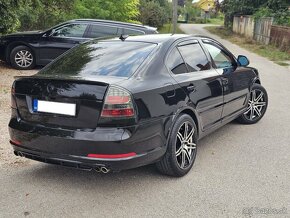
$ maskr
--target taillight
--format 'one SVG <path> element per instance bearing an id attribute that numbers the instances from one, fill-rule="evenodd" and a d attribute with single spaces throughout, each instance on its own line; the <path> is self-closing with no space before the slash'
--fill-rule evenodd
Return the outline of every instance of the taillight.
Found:
<path id="1" fill-rule="evenodd" d="M 11 90 L 11 108 L 17 109 L 15 108 L 17 108 L 16 104 L 15 95 L 15 84 L 13 83 Z"/>
<path id="2" fill-rule="evenodd" d="M 111 86 L 107 92 L 105 99 L 104 105 L 102 110 L 101 117 L 119 118 L 126 117 L 134 117 L 135 115 L 134 105 L 133 104 L 131 94 L 127 91 L 119 87 Z"/>

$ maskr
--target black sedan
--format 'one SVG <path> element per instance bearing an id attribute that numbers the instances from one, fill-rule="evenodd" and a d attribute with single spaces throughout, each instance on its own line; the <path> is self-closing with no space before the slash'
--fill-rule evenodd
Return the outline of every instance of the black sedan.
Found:
<path id="1" fill-rule="evenodd" d="M 262 87 L 257 69 L 248 67 L 248 59 L 244 56 L 235 57 L 217 41 L 207 37 L 182 35 L 156 35 L 129 37 L 125 40 L 115 39 L 99 41 L 93 40 L 75 47 L 33 76 L 17 78 L 12 87 L 12 115 L 9 125 L 10 135 L 15 154 L 39 161 L 106 173 L 110 171 L 118 171 L 155 163 L 162 173 L 173 176 L 182 176 L 189 172 L 196 158 L 198 140 L 234 119 L 245 124 L 254 124 L 264 116 L 268 103 L 267 91 Z"/>
<path id="2" fill-rule="evenodd" d="M 73 20 L 60 24 L 45 31 L 39 31 L 16 33 L 0 37 L 0 59 L 10 64 L 15 68 L 24 70 L 33 68 L 37 65 L 46 65 L 54 59 L 71 48 L 78 44 L 93 38 L 97 38 L 127 35 L 140 35 L 157 33 L 156 28 L 129 23 L 105 20 L 81 19 Z"/>

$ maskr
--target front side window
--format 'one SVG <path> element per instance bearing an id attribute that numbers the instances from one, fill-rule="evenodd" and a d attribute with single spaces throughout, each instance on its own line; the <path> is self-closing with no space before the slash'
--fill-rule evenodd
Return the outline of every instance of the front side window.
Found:
<path id="1" fill-rule="evenodd" d="M 97 38 L 111 36 L 116 36 L 118 28 L 116 27 L 107 26 L 95 25 L 91 25 L 90 29 L 87 36 L 89 38 Z"/>
<path id="2" fill-rule="evenodd" d="M 183 57 L 190 72 L 200 71 L 209 70 L 210 68 L 210 63 L 207 58 L 199 43 L 192 43 L 194 44 L 190 44 L 179 46 L 178 48 L 182 56 Z"/>
<path id="3" fill-rule="evenodd" d="M 233 62 L 232 58 L 221 49 L 216 46 L 213 45 L 208 43 L 204 43 L 205 46 L 209 52 L 215 64 L 218 69 L 221 68 L 228 68 L 233 66 Z"/>
<path id="4" fill-rule="evenodd" d="M 78 38 L 82 38 L 87 27 L 87 24 L 72 24 L 63 27 L 55 31 L 52 35 L 52 36 L 57 37 L 69 37 Z"/>
<path id="5" fill-rule="evenodd" d="M 167 63 L 166 62 L 167 67 L 171 70 L 172 73 L 177 74 L 181 74 L 186 73 L 188 72 L 185 64 L 179 52 L 176 47 L 173 49 L 172 49 L 168 56 Z"/>

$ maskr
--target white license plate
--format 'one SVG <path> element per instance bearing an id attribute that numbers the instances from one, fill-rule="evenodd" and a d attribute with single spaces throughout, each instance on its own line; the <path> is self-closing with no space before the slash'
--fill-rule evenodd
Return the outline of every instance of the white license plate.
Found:
<path id="1" fill-rule="evenodd" d="M 76 112 L 76 104 L 70 103 L 53 102 L 49 101 L 45 101 L 34 99 L 33 102 L 33 111 L 36 112 L 41 112 L 57 114 L 73 116 L 75 116 Z"/>

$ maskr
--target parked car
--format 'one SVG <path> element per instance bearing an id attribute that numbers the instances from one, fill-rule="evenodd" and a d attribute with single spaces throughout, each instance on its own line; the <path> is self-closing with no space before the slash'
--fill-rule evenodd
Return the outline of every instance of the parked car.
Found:
<path id="1" fill-rule="evenodd" d="M 118 38 L 100 41 L 94 40 L 84 43 L 72 49 L 33 76 L 17 78 L 12 87 L 12 115 L 9 125 L 9 131 L 15 154 L 38 161 L 106 173 L 110 171 L 118 171 L 155 163 L 162 173 L 173 176 L 182 176 L 189 172 L 195 160 L 198 140 L 233 120 L 246 124 L 254 124 L 264 116 L 268 103 L 267 91 L 261 85 L 258 70 L 248 67 L 249 61 L 245 56 L 240 56 L 236 59 L 222 44 L 210 38 L 198 36 L 157 34 L 145 36 L 132 36 L 123 41 Z"/>
<path id="2" fill-rule="evenodd" d="M 132 35 L 152 34 L 157 33 L 156 28 L 129 23 L 104 20 L 82 19 L 72 20 L 53 27 L 45 31 L 37 31 L 17 33 L 12 34 L 0 37 L 0 59 L 10 64 L 15 68 L 25 70 L 34 68 L 36 64 L 44 66 L 66 51 L 78 44 L 93 38 L 99 38 L 111 36 Z"/>

